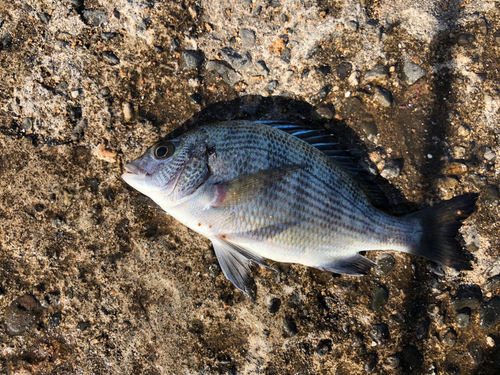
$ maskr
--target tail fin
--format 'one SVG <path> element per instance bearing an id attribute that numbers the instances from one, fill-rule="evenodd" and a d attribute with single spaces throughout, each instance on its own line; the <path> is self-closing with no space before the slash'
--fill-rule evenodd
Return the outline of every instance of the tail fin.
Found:
<path id="1" fill-rule="evenodd" d="M 460 270 L 467 269 L 472 269 L 470 263 L 464 256 L 461 244 L 456 238 L 457 233 L 463 222 L 475 209 L 475 203 L 479 194 L 465 194 L 440 203 L 430 208 L 408 215 L 407 218 L 413 220 L 418 219 L 421 223 L 423 231 L 419 247 L 412 249 L 411 253 L 425 258 L 440 264 Z"/>

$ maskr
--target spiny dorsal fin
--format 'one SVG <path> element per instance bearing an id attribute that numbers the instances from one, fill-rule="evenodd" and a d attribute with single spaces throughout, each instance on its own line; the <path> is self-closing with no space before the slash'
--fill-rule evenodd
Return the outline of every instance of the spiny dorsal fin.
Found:
<path id="1" fill-rule="evenodd" d="M 306 142 L 317 149 L 348 170 L 353 175 L 357 175 L 361 170 L 351 156 L 346 151 L 341 149 L 338 143 L 331 142 L 331 137 L 329 134 L 325 134 L 323 130 L 317 129 L 308 129 L 302 126 L 280 121 L 266 121 L 255 121 L 258 123 L 267 125 L 285 132 Z"/>

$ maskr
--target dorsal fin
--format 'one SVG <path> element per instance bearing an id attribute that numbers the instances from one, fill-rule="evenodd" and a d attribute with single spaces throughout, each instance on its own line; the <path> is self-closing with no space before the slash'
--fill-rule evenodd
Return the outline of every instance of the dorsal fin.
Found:
<path id="1" fill-rule="evenodd" d="M 341 149 L 339 143 L 335 143 L 331 141 L 331 136 L 320 129 L 309 129 L 303 126 L 292 124 L 282 121 L 272 121 L 260 120 L 262 121 L 254 121 L 281 130 L 306 142 L 320 151 L 331 159 L 345 168 L 358 182 L 361 188 L 376 207 L 382 207 L 388 204 L 387 198 L 381 189 L 372 183 L 369 173 L 360 167 L 352 156 L 348 151 Z"/>
<path id="2" fill-rule="evenodd" d="M 331 137 L 322 130 L 316 129 L 308 129 L 302 126 L 279 121 L 265 121 L 256 121 L 257 123 L 264 124 L 283 131 L 306 142 L 317 149 L 348 170 L 352 175 L 357 175 L 361 170 L 351 156 L 344 150 L 340 149 L 339 144 L 331 142 Z"/>

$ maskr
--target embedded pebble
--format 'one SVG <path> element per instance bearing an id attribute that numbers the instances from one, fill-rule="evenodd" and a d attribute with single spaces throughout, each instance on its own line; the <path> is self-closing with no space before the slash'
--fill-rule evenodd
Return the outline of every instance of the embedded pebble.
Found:
<path id="1" fill-rule="evenodd" d="M 410 85 L 412 85 L 420 79 L 426 75 L 426 70 L 418 65 L 410 61 L 405 63 L 403 69 L 406 78 L 406 82 Z"/>
<path id="2" fill-rule="evenodd" d="M 332 119 L 334 115 L 331 109 L 325 106 L 323 106 L 319 108 L 316 111 L 317 116 L 322 119 L 326 119 L 328 120 Z"/>
<path id="3" fill-rule="evenodd" d="M 482 298 L 481 293 L 479 289 L 475 290 L 475 289 L 469 287 L 466 289 L 459 290 L 452 300 L 452 305 L 455 310 L 460 310 L 467 307 L 473 310 L 480 307 Z"/>
<path id="4" fill-rule="evenodd" d="M 131 121 L 133 114 L 133 109 L 131 103 L 127 102 L 124 102 L 122 105 L 122 109 L 123 113 L 124 121 L 127 122 Z"/>
<path id="5" fill-rule="evenodd" d="M 500 273 L 500 256 L 498 256 L 490 265 L 485 272 L 486 276 L 491 277 L 496 275 Z"/>
<path id="6" fill-rule="evenodd" d="M 470 128 L 468 126 L 461 124 L 457 127 L 458 136 L 465 137 L 469 135 L 470 133 Z"/>
<path id="7" fill-rule="evenodd" d="M 217 61 L 208 61 L 206 65 L 206 70 L 209 72 L 214 72 L 218 74 L 227 84 L 233 85 L 238 82 L 241 78 L 241 74 L 237 72 L 232 68 L 225 65 L 221 62 Z"/>
<path id="8" fill-rule="evenodd" d="M 489 161 L 493 160 L 496 156 L 495 152 L 490 148 L 489 147 L 485 147 L 483 151 L 484 151 L 483 156 L 485 160 Z"/>
<path id="9" fill-rule="evenodd" d="M 79 7 L 83 6 L 83 0 L 62 0 L 62 3 L 65 4 L 69 4 L 74 6 L 75 7 Z"/>
<path id="10" fill-rule="evenodd" d="M 284 320 L 284 324 L 283 326 L 285 333 L 288 337 L 291 337 L 297 334 L 298 330 L 297 331 L 297 327 L 294 321 L 291 317 L 286 317 Z"/>
<path id="11" fill-rule="evenodd" d="M 201 64 L 203 62 L 204 58 L 203 52 L 199 50 L 184 50 L 181 54 L 181 60 L 184 70 L 194 70 L 198 68 Z"/>
<path id="12" fill-rule="evenodd" d="M 310 98 L 310 100 L 311 104 L 316 105 L 322 102 L 328 95 L 331 90 L 331 85 L 326 85 Z"/>
<path id="13" fill-rule="evenodd" d="M 257 74 L 267 77 L 269 73 L 269 69 L 267 68 L 266 64 L 263 60 L 259 60 L 255 65 L 255 69 L 257 73 Z M 293 71 L 286 71 L 288 72 L 292 72 L 293 75 Z M 286 75 L 286 73 L 284 74 Z M 284 77 L 286 78 L 288 77 Z"/>
<path id="14" fill-rule="evenodd" d="M 484 329 L 488 329 L 494 327 L 500 320 L 500 296 L 495 296 L 488 302 L 483 305 L 480 310 L 480 324 Z"/>
<path id="15" fill-rule="evenodd" d="M 391 92 L 379 86 L 375 86 L 377 87 L 374 87 L 373 92 L 372 101 L 376 104 L 383 107 L 390 107 L 393 101 Z"/>
<path id="16" fill-rule="evenodd" d="M 487 187 L 486 191 L 483 196 L 485 202 L 489 204 L 493 204 L 498 203 L 500 193 L 498 187 L 494 185 L 491 185 Z"/>
<path id="17" fill-rule="evenodd" d="M 377 266 L 376 265 L 375 271 L 379 276 L 384 277 L 386 276 L 393 270 L 396 263 L 394 256 L 389 253 L 383 253 L 377 257 L 375 261 Z"/>
<path id="18" fill-rule="evenodd" d="M 78 119 L 76 126 L 72 129 L 71 138 L 74 141 L 78 140 L 83 136 L 85 128 L 88 126 L 88 119 L 80 119 L 79 121 Z"/>
<path id="19" fill-rule="evenodd" d="M 470 319 L 470 315 L 465 313 L 458 313 L 456 317 L 456 322 L 458 327 L 461 328 L 465 328 L 469 325 Z"/>
<path id="20" fill-rule="evenodd" d="M 269 313 L 274 314 L 279 311 L 279 309 L 281 305 L 281 300 L 278 298 L 273 298 L 270 302 L 270 304 L 268 308 Z"/>
<path id="21" fill-rule="evenodd" d="M 456 343 L 457 338 L 456 334 L 452 331 L 448 331 L 444 336 L 443 338 L 443 342 L 448 345 L 450 346 L 454 346 Z"/>
<path id="22" fill-rule="evenodd" d="M 4 315 L 4 321 L 6 330 L 8 334 L 14 336 L 21 335 L 29 330 L 34 325 L 36 320 L 40 316 L 42 309 L 38 301 L 31 295 L 26 294 L 13 301 L 6 309 Z"/>
<path id="23" fill-rule="evenodd" d="M 250 54 L 248 53 L 241 55 L 232 49 L 230 48 L 223 48 L 221 51 L 221 55 L 223 59 L 231 65 L 235 70 L 240 71 L 245 71 L 249 69 L 252 65 L 252 59 Z"/>
<path id="24" fill-rule="evenodd" d="M 278 85 L 278 81 L 274 80 L 272 81 L 270 81 L 266 86 L 263 91 L 263 95 L 266 96 L 270 96 L 276 89 Z"/>
<path id="25" fill-rule="evenodd" d="M 439 191 L 444 199 L 450 199 L 452 198 L 454 194 L 453 190 L 458 186 L 459 182 L 456 178 L 449 176 L 444 176 L 446 177 L 441 177 L 436 180 L 436 186 Z"/>
<path id="26" fill-rule="evenodd" d="M 321 357 L 325 356 L 326 354 L 332 350 L 332 341 L 329 339 L 323 339 L 325 340 L 320 340 L 315 350 L 315 354 Z"/>
<path id="27" fill-rule="evenodd" d="M 51 17 L 52 16 L 45 12 L 44 12 L 40 14 L 39 13 L 39 17 L 41 21 L 45 24 L 48 24 L 50 21 Z"/>
<path id="28" fill-rule="evenodd" d="M 368 139 L 372 140 L 374 136 L 375 137 L 376 137 L 378 133 L 378 130 L 376 125 L 374 122 L 362 121 L 360 125 L 361 130 L 367 135 Z"/>
<path id="29" fill-rule="evenodd" d="M 180 42 L 177 38 L 173 38 L 170 43 L 169 48 L 171 52 L 175 51 L 180 46 Z"/>
<path id="30" fill-rule="evenodd" d="M 383 178 L 390 179 L 397 178 L 400 174 L 401 170 L 398 164 L 393 161 L 390 160 L 386 162 L 384 167 L 380 173 L 380 174 Z"/>
<path id="31" fill-rule="evenodd" d="M 382 323 L 383 324 L 375 324 L 371 330 L 370 329 L 370 334 L 371 336 L 379 346 L 381 344 L 390 338 L 388 326 L 386 324 Z"/>
<path id="32" fill-rule="evenodd" d="M 240 34 L 241 42 L 243 47 L 249 48 L 254 46 L 256 41 L 256 35 L 254 31 L 247 29 L 241 29 Z"/>
<path id="33" fill-rule="evenodd" d="M 487 345 L 491 347 L 494 347 L 495 346 L 495 342 L 493 338 L 490 336 L 489 335 L 486 339 Z"/>
<path id="34" fill-rule="evenodd" d="M 220 266 L 217 264 L 211 264 L 208 268 L 210 277 L 213 278 L 217 278 L 217 276 L 219 276 L 221 272 Z"/>
<path id="35" fill-rule="evenodd" d="M 108 41 L 114 38 L 117 34 L 113 32 L 103 32 L 102 34 L 101 32 L 101 37 L 104 41 Z"/>
<path id="36" fill-rule="evenodd" d="M 82 16 L 86 24 L 96 27 L 101 25 L 107 22 L 108 20 L 105 11 L 96 9 L 86 9 L 82 11 Z"/>
<path id="37" fill-rule="evenodd" d="M 33 129 L 33 118 L 29 117 L 28 117 L 24 119 L 23 120 L 21 124 L 21 128 L 24 132 L 28 132 Z"/>
<path id="38" fill-rule="evenodd" d="M 76 328 L 80 331 L 84 331 L 89 328 L 91 327 L 91 323 L 88 321 L 82 321 L 78 323 Z"/>
<path id="39" fill-rule="evenodd" d="M 345 80 L 351 74 L 352 68 L 352 64 L 348 62 L 343 62 L 336 67 L 336 71 L 337 77 L 341 80 Z"/>
<path id="40" fill-rule="evenodd" d="M 353 86 L 357 86 L 359 83 L 359 79 L 361 75 L 361 72 L 358 70 L 354 70 L 349 76 L 348 81 L 349 85 Z"/>
<path id="41" fill-rule="evenodd" d="M 358 30 L 359 26 L 359 23 L 357 21 L 351 20 L 352 21 L 348 21 L 345 26 L 346 26 L 346 30 L 347 29 L 354 32 Z"/>
<path id="42" fill-rule="evenodd" d="M 106 98 L 110 96 L 111 92 L 109 88 L 108 87 L 104 87 L 99 90 L 99 96 L 102 98 Z"/>
<path id="43" fill-rule="evenodd" d="M 68 83 L 64 81 L 63 81 L 56 85 L 55 90 L 60 93 L 66 93 L 69 87 Z"/>
<path id="44" fill-rule="evenodd" d="M 461 46 L 468 46 L 472 44 L 475 40 L 475 36 L 471 34 L 463 33 L 465 34 L 461 34 L 458 38 L 458 45 Z"/>
<path id="45" fill-rule="evenodd" d="M 345 111 L 347 116 L 351 116 L 357 113 L 360 109 L 362 105 L 362 101 L 357 97 L 351 96 L 352 97 L 347 98 L 345 102 Z"/>
<path id="46" fill-rule="evenodd" d="M 372 310 L 377 311 L 381 311 L 388 301 L 389 295 L 389 294 L 386 288 L 380 285 L 375 285 L 373 288 L 372 306 Z"/>
<path id="47" fill-rule="evenodd" d="M 50 328 L 54 328 L 59 326 L 62 320 L 62 315 L 60 311 L 54 313 L 50 316 L 49 321 L 48 323 Z"/>
<path id="48" fill-rule="evenodd" d="M 488 290 L 493 290 L 500 289 L 500 274 L 491 277 L 488 279 L 486 284 L 485 285 L 485 290 L 490 291 Z"/>
<path id="49" fill-rule="evenodd" d="M 194 93 L 189 96 L 190 100 L 195 104 L 200 105 L 202 104 L 202 96 L 200 94 Z"/>
<path id="50" fill-rule="evenodd" d="M 482 348 L 478 343 L 474 342 L 470 342 L 467 347 L 471 358 L 473 363 L 478 364 L 479 364 L 483 363 L 485 359 L 484 352 Z"/>
<path id="51" fill-rule="evenodd" d="M 485 35 L 488 33 L 488 23 L 486 19 L 485 18 L 481 18 L 477 21 L 477 25 L 481 33 Z"/>
<path id="52" fill-rule="evenodd" d="M 374 68 L 367 72 L 366 71 L 365 78 L 364 76 L 365 81 L 369 82 L 377 80 L 382 80 L 388 77 L 388 75 L 389 71 L 387 67 L 383 65 L 376 65 Z"/>
<path id="53" fill-rule="evenodd" d="M 120 59 L 112 52 L 110 51 L 105 51 L 101 53 L 103 58 L 108 64 L 113 65 L 117 65 L 120 63 Z"/>

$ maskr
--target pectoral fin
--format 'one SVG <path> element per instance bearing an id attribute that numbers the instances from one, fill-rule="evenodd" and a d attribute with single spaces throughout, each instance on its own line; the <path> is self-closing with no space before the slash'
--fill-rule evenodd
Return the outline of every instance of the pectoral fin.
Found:
<path id="1" fill-rule="evenodd" d="M 263 190 L 271 188 L 278 181 L 289 176 L 294 172 L 300 169 L 301 165 L 293 164 L 276 168 L 272 168 L 260 171 L 252 174 L 246 175 L 230 180 L 214 184 L 215 194 L 210 206 L 216 208 L 222 208 L 244 203 L 256 198 L 261 194 Z"/>
<path id="2" fill-rule="evenodd" d="M 235 286 L 243 292 L 246 293 L 246 284 L 250 273 L 249 262 L 252 261 L 260 265 L 270 268 L 266 263 L 263 258 L 253 252 L 233 244 L 219 237 L 211 239 L 213 244 L 214 250 L 222 270 L 227 279 L 231 281 Z"/>

